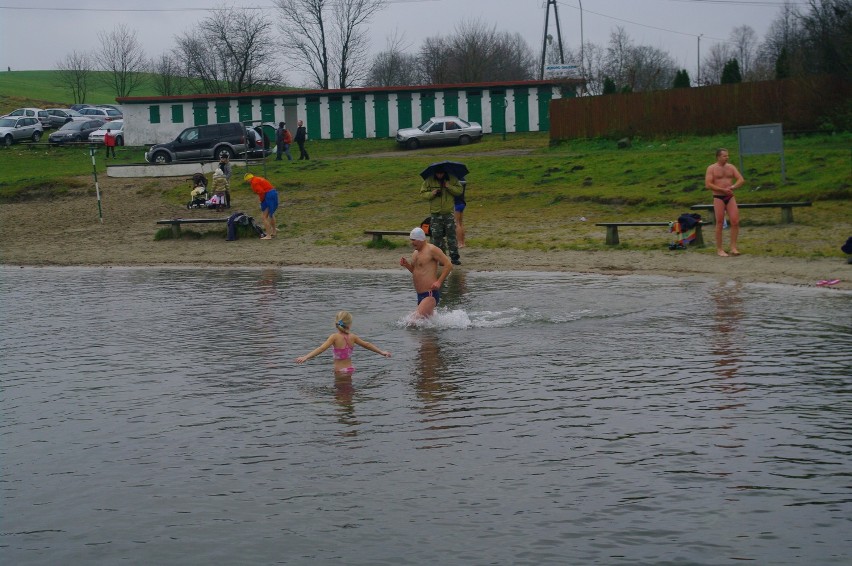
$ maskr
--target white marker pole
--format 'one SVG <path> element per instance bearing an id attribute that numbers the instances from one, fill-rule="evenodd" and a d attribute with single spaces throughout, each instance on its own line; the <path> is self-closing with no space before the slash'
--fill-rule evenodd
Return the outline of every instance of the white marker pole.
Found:
<path id="1" fill-rule="evenodd" d="M 94 145 L 90 145 L 90 152 L 93 168 L 93 175 L 95 183 L 98 207 L 99 220 L 103 224 L 102 208 L 101 203 L 101 199 L 99 191 L 99 186 L 97 176 L 96 166 L 95 159 L 95 149 Z"/>

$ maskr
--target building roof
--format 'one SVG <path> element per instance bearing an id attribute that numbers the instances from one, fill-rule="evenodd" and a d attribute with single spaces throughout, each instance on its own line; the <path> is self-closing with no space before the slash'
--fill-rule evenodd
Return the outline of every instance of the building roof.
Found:
<path id="1" fill-rule="evenodd" d="M 547 86 L 578 86 L 584 84 L 583 79 L 547 79 L 545 80 L 510 81 L 419 85 L 405 85 L 382 87 L 372 87 L 337 89 L 298 89 L 275 91 L 264 91 L 233 93 L 205 93 L 165 96 L 121 97 L 116 99 L 120 104 L 155 102 L 186 101 L 220 99 L 249 98 L 263 98 L 358 94 L 386 93 L 395 92 L 413 92 L 455 90 L 471 90 Z"/>

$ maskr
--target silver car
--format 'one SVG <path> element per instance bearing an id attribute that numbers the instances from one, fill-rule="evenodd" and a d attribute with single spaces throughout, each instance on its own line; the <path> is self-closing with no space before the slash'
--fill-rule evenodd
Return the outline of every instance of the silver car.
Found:
<path id="1" fill-rule="evenodd" d="M 37 143 L 41 138 L 43 131 L 43 127 L 40 121 L 34 117 L 24 117 L 16 116 L 14 117 L 6 117 L 0 118 L 0 139 L 5 146 L 10 146 L 15 142 L 26 140 L 31 140 Z"/>
<path id="2" fill-rule="evenodd" d="M 60 128 L 66 123 L 78 119 L 83 119 L 85 118 L 76 111 L 69 108 L 50 108 L 45 110 L 47 114 L 47 121 L 42 120 L 43 126 L 46 128 Z"/>
<path id="3" fill-rule="evenodd" d="M 403 128 L 398 130 L 396 138 L 397 143 L 409 149 L 415 149 L 423 145 L 451 144 L 456 143 L 464 145 L 482 138 L 483 132 L 482 127 L 479 123 L 466 121 L 456 116 L 434 117 L 415 128 Z"/>

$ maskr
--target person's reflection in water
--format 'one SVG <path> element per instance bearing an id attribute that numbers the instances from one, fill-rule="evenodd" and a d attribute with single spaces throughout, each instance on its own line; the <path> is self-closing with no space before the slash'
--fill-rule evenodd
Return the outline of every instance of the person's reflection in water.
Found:
<path id="1" fill-rule="evenodd" d="M 745 386 L 734 381 L 741 364 L 742 351 L 737 338 L 741 331 L 743 312 L 742 287 L 737 283 L 733 285 L 721 284 L 711 292 L 715 306 L 714 321 L 710 338 L 712 346 L 711 352 L 716 356 L 715 371 L 722 381 L 720 387 L 724 391 L 728 393 L 737 393 L 745 391 Z M 719 407 L 723 409 L 741 406 L 742 402 Z"/>
<path id="2" fill-rule="evenodd" d="M 449 309 L 457 308 L 463 305 L 466 301 L 467 290 L 466 273 L 463 269 L 455 269 L 445 281 L 445 287 L 446 291 L 442 298 L 442 306 Z"/>
<path id="3" fill-rule="evenodd" d="M 266 269 L 261 272 L 257 283 L 258 287 L 258 302 L 257 315 L 254 326 L 257 336 L 257 346 L 259 354 L 262 358 L 266 367 L 272 369 L 280 367 L 281 362 L 280 351 L 281 338 L 280 333 L 284 325 L 279 326 L 276 314 L 278 310 L 277 293 L 279 283 L 282 277 L 282 272 L 278 269 Z"/>
<path id="4" fill-rule="evenodd" d="M 415 385 L 418 397 L 423 403 L 425 412 L 436 412 L 442 400 L 458 388 L 444 382 L 447 365 L 441 354 L 439 343 L 435 334 L 427 331 L 422 334 L 418 352 L 419 356 L 419 363 L 416 370 L 416 381 Z"/>
<path id="5" fill-rule="evenodd" d="M 352 380 L 352 374 L 345 372 L 335 372 L 334 377 L 335 381 L 334 386 L 335 390 L 334 395 L 335 401 L 339 407 L 338 418 L 339 423 L 348 427 L 348 428 L 340 432 L 341 436 L 352 437 L 357 436 L 358 432 L 356 428 L 359 423 L 355 416 L 354 403 L 354 397 L 355 389 Z"/>

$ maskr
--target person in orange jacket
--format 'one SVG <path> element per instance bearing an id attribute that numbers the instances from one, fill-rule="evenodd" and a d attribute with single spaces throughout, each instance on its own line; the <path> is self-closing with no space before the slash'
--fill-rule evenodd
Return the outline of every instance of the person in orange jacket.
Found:
<path id="1" fill-rule="evenodd" d="M 267 179 L 247 172 L 244 177 L 244 181 L 249 183 L 251 188 L 259 197 L 265 234 L 261 239 L 269 240 L 277 235 L 277 227 L 274 215 L 278 207 L 279 203 L 277 190 L 273 186 Z"/>

